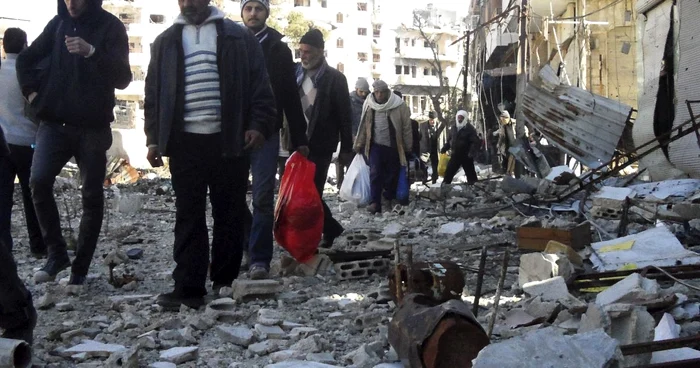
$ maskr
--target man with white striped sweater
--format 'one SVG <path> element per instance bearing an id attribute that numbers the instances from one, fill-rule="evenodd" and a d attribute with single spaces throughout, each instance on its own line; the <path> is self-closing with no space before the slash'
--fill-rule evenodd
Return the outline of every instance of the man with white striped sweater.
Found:
<path id="1" fill-rule="evenodd" d="M 166 309 L 179 309 L 182 304 L 195 308 L 203 305 L 206 292 L 207 269 L 215 290 L 223 286 L 230 286 L 239 273 L 243 248 L 243 231 L 250 152 L 260 148 L 273 131 L 276 117 L 275 103 L 261 49 L 257 39 L 244 28 L 227 19 L 219 9 L 209 5 L 210 0 L 178 0 L 181 12 L 174 25 L 157 37 L 152 47 L 152 56 L 146 80 L 145 119 L 149 161 L 154 167 L 162 165 L 161 155 L 168 155 L 176 199 L 176 214 L 174 256 L 176 267 L 173 273 L 175 291 L 159 295 L 157 303 Z M 206 222 L 206 201 L 209 193 L 214 223 L 210 265 L 208 230 Z"/>

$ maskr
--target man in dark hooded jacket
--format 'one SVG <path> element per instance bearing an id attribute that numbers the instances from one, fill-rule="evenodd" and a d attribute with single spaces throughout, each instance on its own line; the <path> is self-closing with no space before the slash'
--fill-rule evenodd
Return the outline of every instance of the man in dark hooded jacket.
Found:
<path id="1" fill-rule="evenodd" d="M 71 157 L 75 157 L 80 173 L 83 208 L 75 260 L 73 261 L 69 285 L 79 286 L 84 284 L 96 246 L 102 223 L 104 203 L 103 182 L 105 176 L 106 152 L 112 142 L 110 123 L 114 120 L 115 88 L 125 89 L 131 81 L 128 39 L 125 27 L 116 17 L 102 9 L 102 0 L 58 0 L 58 15 L 53 18 L 34 42 L 17 57 L 18 78 L 22 92 L 35 110 L 40 123 L 36 137 L 36 144 L 30 178 L 33 201 L 48 253 L 47 263 L 34 275 L 37 283 L 52 281 L 60 271 L 71 265 L 61 231 L 60 219 L 53 193 L 55 178 Z"/>

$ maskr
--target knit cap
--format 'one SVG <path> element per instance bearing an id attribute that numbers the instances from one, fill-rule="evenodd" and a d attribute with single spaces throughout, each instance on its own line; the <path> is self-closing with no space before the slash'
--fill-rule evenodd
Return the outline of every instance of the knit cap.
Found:
<path id="1" fill-rule="evenodd" d="M 311 29 L 302 37 L 299 43 L 309 45 L 320 49 L 324 49 L 325 43 L 324 44 L 323 34 L 317 29 Z"/>
<path id="2" fill-rule="evenodd" d="M 241 9 L 242 11 L 246 4 L 252 1 L 255 1 L 259 3 L 264 6 L 268 13 L 269 13 L 270 9 L 269 4 L 269 0 L 245 0 L 241 1 Z"/>
<path id="3" fill-rule="evenodd" d="M 368 92 L 370 91 L 370 87 L 368 81 L 364 78 L 359 77 L 355 84 L 355 89 L 358 89 L 362 91 L 366 91 Z"/>

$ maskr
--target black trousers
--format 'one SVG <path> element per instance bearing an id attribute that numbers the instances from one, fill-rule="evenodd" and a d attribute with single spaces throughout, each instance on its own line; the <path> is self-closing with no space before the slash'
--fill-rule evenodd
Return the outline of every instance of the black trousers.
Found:
<path id="1" fill-rule="evenodd" d="M 206 220 L 207 190 L 212 209 L 213 225 L 213 236 L 211 244 L 211 256 L 210 279 L 215 284 L 230 285 L 239 274 L 244 243 L 245 214 L 247 210 L 246 197 L 248 179 L 249 161 L 248 157 L 222 158 L 221 139 L 220 134 L 206 135 L 183 133 L 177 144 L 170 150 L 170 166 L 173 188 L 176 195 L 176 212 L 175 239 L 173 255 L 177 264 L 173 274 L 175 285 L 175 292 L 187 296 L 206 296 L 206 284 L 207 270 L 210 266 L 208 230 Z"/>
<path id="2" fill-rule="evenodd" d="M 11 220 L 11 215 L 13 204 L 14 181 L 17 176 L 21 187 L 24 211 L 24 215 L 27 227 L 31 252 L 38 253 L 44 253 L 46 250 L 33 204 L 29 183 L 32 161 L 34 150 L 28 146 L 9 145 L 10 151 L 10 155 L 0 159 L 0 233 L 3 238 L 4 243 L 12 248 L 13 243 L 10 232 Z"/>
<path id="3" fill-rule="evenodd" d="M 17 274 L 17 268 L 10 249 L 10 245 L 5 243 L 1 238 L 6 234 L 0 234 L 0 328 L 5 330 L 17 328 L 27 323 L 33 307 L 31 295 Z"/>
<path id="4" fill-rule="evenodd" d="M 444 182 L 448 184 L 451 183 L 455 175 L 461 166 L 464 170 L 467 178 L 468 183 L 471 184 L 475 183 L 478 179 L 474 165 L 474 160 L 466 154 L 457 154 L 452 156 L 448 162 L 444 177 Z"/>
<path id="5" fill-rule="evenodd" d="M 439 156 L 437 150 L 438 149 L 432 150 L 431 148 L 430 157 L 430 162 L 432 170 L 431 180 L 434 185 L 436 183 L 439 176 L 438 173 Z"/>
<path id="6" fill-rule="evenodd" d="M 339 236 L 344 230 L 341 224 L 333 218 L 331 211 L 323 199 L 323 192 L 326 181 L 329 168 L 332 158 L 332 153 L 326 154 L 314 154 L 312 151 L 309 155 L 309 160 L 316 164 L 316 168 L 314 182 L 321 198 L 324 210 L 324 219 L 323 234 L 325 238 L 334 238 Z"/>

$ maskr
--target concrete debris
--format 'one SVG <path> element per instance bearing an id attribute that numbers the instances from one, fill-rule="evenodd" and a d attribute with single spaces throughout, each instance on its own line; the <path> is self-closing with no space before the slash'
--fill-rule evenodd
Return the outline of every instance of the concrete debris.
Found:
<path id="1" fill-rule="evenodd" d="M 570 296 L 564 277 L 559 276 L 540 281 L 534 281 L 523 284 L 523 290 L 530 295 L 535 296 L 540 296 L 545 301 L 557 301 L 566 299 Z"/>
<path id="2" fill-rule="evenodd" d="M 88 358 L 93 357 L 107 357 L 114 353 L 122 352 L 122 351 L 126 350 L 126 346 L 115 344 L 105 344 L 97 341 L 89 340 L 83 340 L 81 344 L 72 347 L 64 351 L 64 356 L 71 356 L 76 354 L 85 353 Z"/>
<path id="3" fill-rule="evenodd" d="M 552 254 L 533 253 L 531 254 L 525 254 L 520 257 L 518 284 L 521 288 L 526 284 L 530 282 L 547 280 L 553 277 L 560 276 L 567 280 L 573 274 L 574 268 L 566 255 Z"/>
<path id="4" fill-rule="evenodd" d="M 271 297 L 282 291 L 283 284 L 275 280 L 246 280 L 236 279 L 233 284 L 233 299 L 238 300 L 243 300 L 244 298 L 259 297 Z"/>
<path id="5" fill-rule="evenodd" d="M 326 364 L 315 362 L 303 361 L 297 360 L 299 361 L 289 361 L 267 365 L 263 368 L 342 368 L 339 366 Z"/>
<path id="6" fill-rule="evenodd" d="M 443 235 L 451 235 L 453 236 L 462 233 L 465 229 L 465 224 L 462 222 L 454 222 L 450 223 L 444 224 L 439 228 L 438 234 Z"/>
<path id="7" fill-rule="evenodd" d="M 683 360 L 698 359 L 700 358 L 700 351 L 690 348 L 679 348 L 677 349 L 673 349 L 653 352 L 651 357 L 650 364 L 658 364 Z M 679 338 L 680 334 L 681 328 L 670 314 L 665 313 L 654 330 L 654 341 L 659 341 Z"/>
<path id="8" fill-rule="evenodd" d="M 603 306 L 614 303 L 630 303 L 647 301 L 655 299 L 659 296 L 659 284 L 654 280 L 650 280 L 642 277 L 638 274 L 634 273 L 605 290 L 600 293 L 596 296 L 596 304 Z"/>
<path id="9" fill-rule="evenodd" d="M 175 347 L 161 352 L 159 358 L 176 364 L 180 364 L 197 359 L 198 355 L 199 348 L 194 346 L 190 347 Z"/>
<path id="10" fill-rule="evenodd" d="M 254 334 L 253 331 L 243 326 L 217 326 L 216 331 L 219 336 L 223 341 L 227 342 L 244 347 L 248 347 L 252 342 L 254 338 Z"/>
<path id="11" fill-rule="evenodd" d="M 536 330 L 524 335 L 486 346 L 472 362 L 474 368 L 513 367 L 526 368 L 557 367 L 611 367 L 620 362 L 622 357 L 618 347 L 618 342 L 606 334 L 603 330 L 599 330 L 568 336 L 563 335 L 559 329 L 552 327 Z"/>

